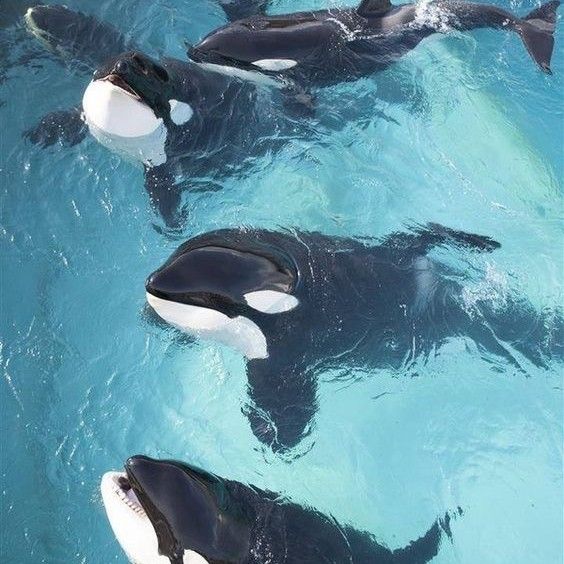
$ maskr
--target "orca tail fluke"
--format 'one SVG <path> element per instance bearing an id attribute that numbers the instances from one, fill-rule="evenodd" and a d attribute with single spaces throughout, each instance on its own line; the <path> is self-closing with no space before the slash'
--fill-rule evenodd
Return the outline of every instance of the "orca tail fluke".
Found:
<path id="1" fill-rule="evenodd" d="M 419 563 L 423 564 L 429 562 L 437 556 L 441 543 L 445 536 L 452 540 L 452 533 L 450 527 L 450 523 L 453 517 L 462 515 L 462 509 L 458 508 L 454 513 L 446 513 L 443 519 L 437 519 L 425 534 L 405 547 L 392 551 L 392 562 L 395 564 L 408 564 Z"/>
<path id="2" fill-rule="evenodd" d="M 560 0 L 552 0 L 533 10 L 524 18 L 516 23 L 516 29 L 523 41 L 529 53 L 542 71 L 548 74 L 552 74 L 550 65 L 554 44 L 554 33 L 556 21 L 556 11 L 560 4 Z"/>

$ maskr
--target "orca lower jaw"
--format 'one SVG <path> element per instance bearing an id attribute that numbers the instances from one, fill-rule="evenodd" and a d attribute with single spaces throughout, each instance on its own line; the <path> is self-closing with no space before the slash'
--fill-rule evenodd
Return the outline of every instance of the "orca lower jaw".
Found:
<path id="1" fill-rule="evenodd" d="M 212 308 L 201 305 L 194 305 L 178 302 L 155 295 L 150 291 L 146 291 L 146 300 L 159 317 L 174 327 L 182 331 L 199 337 L 211 339 L 236 349 L 249 359 L 263 359 L 268 357 L 268 352 L 266 339 L 260 328 L 250 319 L 242 315 L 231 317 L 222 312 Z"/>
<path id="2" fill-rule="evenodd" d="M 141 95 L 119 75 L 114 73 L 110 73 L 109 75 L 100 79 L 99 80 L 108 82 L 127 93 L 128 94 L 138 101 L 146 104 L 146 103 Z"/>
<path id="3" fill-rule="evenodd" d="M 141 518 L 147 518 L 146 513 L 132 488 L 126 473 L 122 472 L 109 472 L 104 475 L 102 482 L 102 491 L 105 502 L 108 506 L 107 499 L 122 504 L 134 513 Z"/>
<path id="4" fill-rule="evenodd" d="M 151 520 L 140 503 L 127 474 L 123 472 L 106 472 L 102 478 L 101 485 L 101 493 L 106 513 L 112 529 L 117 540 L 130 561 L 135 564 L 170 564 L 170 560 L 159 553 L 159 546 L 156 531 Z"/>

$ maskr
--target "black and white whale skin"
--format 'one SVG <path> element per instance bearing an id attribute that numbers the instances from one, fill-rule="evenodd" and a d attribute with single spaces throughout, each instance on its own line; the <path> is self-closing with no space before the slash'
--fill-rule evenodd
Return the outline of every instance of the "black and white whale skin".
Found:
<path id="1" fill-rule="evenodd" d="M 196 63 L 168 58 L 156 61 L 141 52 L 113 27 L 91 16 L 57 5 L 33 7 L 26 13 L 27 28 L 58 56 L 75 63 L 73 67 L 87 71 L 93 79 L 85 82 L 86 90 L 81 104 L 70 110 L 56 111 L 43 118 L 27 135 L 32 142 L 44 146 L 59 142 L 70 146 L 82 141 L 89 131 L 97 140 L 112 150 L 144 164 L 146 172 L 146 187 L 155 206 L 169 225 L 176 225 L 178 221 L 177 211 L 184 185 L 175 183 L 175 177 L 206 178 L 233 173 L 244 167 L 247 158 L 273 148 L 269 144 L 269 135 L 284 128 L 285 120 L 264 109 L 265 116 L 261 114 L 264 104 L 258 104 L 259 91 L 256 83 L 209 70 Z M 261 80 L 273 81 L 258 73 L 253 73 Z"/>
<path id="2" fill-rule="evenodd" d="M 354 79 L 382 70 L 416 47 L 425 38 L 448 29 L 469 30 L 480 28 L 508 29 L 519 34 L 531 56 L 544 72 L 550 73 L 550 63 L 554 42 L 553 35 L 559 1 L 551 1 L 535 9 L 522 19 L 499 7 L 456 0 L 435 0 L 429 3 L 393 5 L 387 0 L 364 0 L 358 8 L 322 10 L 271 16 L 260 14 L 233 22 L 212 32 L 200 42 L 189 49 L 189 55 L 193 60 L 248 69 L 252 68 L 274 73 L 308 86 L 323 86 Z"/>
<path id="3" fill-rule="evenodd" d="M 146 280 L 147 301 L 162 319 L 185 332 L 218 340 L 238 349 L 247 359 L 248 392 L 251 400 L 245 410 L 256 438 L 281 453 L 297 445 L 311 430 L 316 409 L 317 375 L 332 368 L 395 369 L 415 373 L 414 362 L 436 352 L 450 338 L 460 337 L 473 340 L 482 351 L 496 355 L 520 372 L 526 369 L 525 361 L 544 368 L 554 352 L 550 336 L 556 325 L 536 313 L 527 302 L 509 303 L 499 311 L 487 300 L 470 307 L 464 300 L 463 288 L 446 268 L 426 255 L 436 246 L 490 252 L 500 245 L 489 238 L 431 224 L 409 232 L 392 234 L 380 242 L 331 237 L 317 233 L 291 233 L 260 230 L 221 230 L 198 236 L 179 247 L 169 260 Z M 562 334 L 561 318 L 554 338 L 558 348 Z"/>
<path id="4" fill-rule="evenodd" d="M 423 536 L 403 548 L 392 550 L 378 543 L 370 534 L 339 523 L 332 517 L 284 499 L 278 494 L 222 478 L 185 463 L 135 456 L 127 460 L 124 472 L 108 472 L 102 477 L 101 491 L 108 518 L 118 540 L 130 560 L 137 564 L 420 564 L 428 562 L 438 554 L 441 542 L 446 537 L 451 538 L 449 513 L 435 522 Z"/>

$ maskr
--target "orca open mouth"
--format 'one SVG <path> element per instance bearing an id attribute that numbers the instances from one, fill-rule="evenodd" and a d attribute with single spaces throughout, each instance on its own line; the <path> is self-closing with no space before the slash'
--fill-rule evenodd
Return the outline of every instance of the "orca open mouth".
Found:
<path id="1" fill-rule="evenodd" d="M 126 92 L 139 101 L 143 102 L 142 96 L 136 91 L 120 76 L 114 73 L 110 73 L 110 74 L 100 80 L 109 82 L 115 86 Z"/>
<path id="2" fill-rule="evenodd" d="M 119 498 L 120 502 L 124 504 L 141 517 L 147 517 L 146 513 L 139 501 L 131 485 L 126 473 L 120 472 L 111 472 L 106 475 L 104 480 L 107 480 L 110 485 L 112 493 Z"/>

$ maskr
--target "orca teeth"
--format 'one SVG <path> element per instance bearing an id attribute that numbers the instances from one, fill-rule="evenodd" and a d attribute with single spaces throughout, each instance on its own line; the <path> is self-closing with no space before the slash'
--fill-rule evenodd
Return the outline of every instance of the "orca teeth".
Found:
<path id="1" fill-rule="evenodd" d="M 114 486 L 113 491 L 120 499 L 123 502 L 131 509 L 141 517 L 146 517 L 146 512 L 140 504 L 129 482 L 125 476 L 123 476 L 114 481 Z"/>

